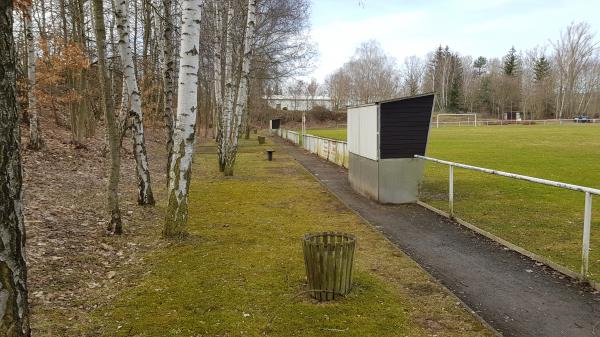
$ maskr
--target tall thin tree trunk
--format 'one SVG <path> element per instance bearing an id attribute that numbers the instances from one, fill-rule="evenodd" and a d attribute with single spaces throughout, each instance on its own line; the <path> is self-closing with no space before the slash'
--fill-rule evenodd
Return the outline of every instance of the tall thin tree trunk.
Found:
<path id="1" fill-rule="evenodd" d="M 224 95 L 223 108 L 219 132 L 220 132 L 218 145 L 219 165 L 220 172 L 224 172 L 226 164 L 227 148 L 227 144 L 230 138 L 231 124 L 234 106 L 233 88 L 234 84 L 233 71 L 233 13 L 233 7 L 230 0 L 227 5 L 228 7 L 226 19 L 223 21 L 224 27 L 223 41 L 224 49 L 220 57 L 225 58 L 224 67 Z"/>
<path id="2" fill-rule="evenodd" d="M 230 138 L 226 147 L 227 150 L 224 174 L 227 176 L 232 176 L 235 162 L 237 155 L 237 150 L 242 124 L 247 107 L 250 65 L 251 60 L 254 36 L 256 8 L 256 0 L 248 0 L 247 17 L 247 21 L 243 45 L 242 66 L 236 102 L 236 106 L 234 118 L 231 122 L 231 127 Z"/>
<path id="3" fill-rule="evenodd" d="M 225 165 L 221 165 L 223 156 L 221 143 L 223 134 L 222 130 L 223 122 L 223 87 L 222 70 L 223 66 L 222 59 L 222 51 L 223 47 L 222 43 L 223 31 L 223 26 L 222 19 L 221 2 L 214 0 L 213 2 L 215 23 L 214 24 L 213 49 L 214 89 L 214 100 L 213 119 L 214 123 L 213 127 L 217 143 L 218 157 L 219 166 L 222 172 Z"/>
<path id="4" fill-rule="evenodd" d="M 172 0 L 162 0 L 164 13 L 164 25 L 163 38 L 164 42 L 163 53 L 164 60 L 163 75 L 164 99 L 164 119 L 167 130 L 167 139 L 166 143 L 167 155 L 167 164 L 166 169 L 167 177 L 168 179 L 171 163 L 171 159 L 173 152 L 173 141 L 174 123 L 175 125 L 173 110 L 174 80 L 174 71 L 175 63 L 173 51 L 175 47 L 173 39 L 174 39 L 173 29 L 174 21 L 172 18 Z"/>
<path id="5" fill-rule="evenodd" d="M 180 55 L 180 66 L 179 70 L 180 82 L 178 90 L 177 113 L 176 125 L 174 131 L 174 144 L 169 173 L 168 196 L 168 204 L 163 234 L 167 237 L 181 237 L 186 235 L 185 229 L 188 219 L 188 198 L 195 138 L 197 110 L 198 70 L 199 62 L 198 58 L 199 48 L 200 20 L 202 0 L 185 0 L 183 4 Z"/>
<path id="6" fill-rule="evenodd" d="M 37 101 L 34 88 L 36 80 L 36 59 L 34 45 L 34 38 L 32 30 L 32 6 L 30 5 L 25 15 L 24 25 L 26 37 L 27 55 L 27 80 L 28 84 L 27 88 L 28 106 L 28 113 L 30 129 L 29 136 L 29 142 L 28 147 L 34 150 L 39 150 L 43 143 L 39 126 Z"/>
<path id="7" fill-rule="evenodd" d="M 136 163 L 136 171 L 138 179 L 138 203 L 141 205 L 153 205 L 155 202 L 151 187 L 150 176 L 146 152 L 144 135 L 143 116 L 141 108 L 141 96 L 138 88 L 131 49 L 131 41 L 129 37 L 128 8 L 128 0 L 115 0 L 115 15 L 117 22 L 117 28 L 119 32 L 119 47 L 123 68 L 124 77 L 127 84 L 130 108 L 129 113 L 132 117 L 132 129 L 134 144 L 134 152 Z"/>
<path id="8" fill-rule="evenodd" d="M 123 76 L 121 83 L 122 83 L 121 92 L 122 92 L 121 97 L 121 106 L 119 110 L 118 118 L 117 122 L 118 126 L 119 138 L 119 143 L 121 147 L 124 139 L 129 126 L 129 118 L 130 104 L 129 97 L 130 99 L 129 93 L 127 88 L 127 84 Z"/>
<path id="9" fill-rule="evenodd" d="M 30 333 L 27 281 L 27 269 L 25 259 L 25 243 L 26 239 L 23 216 L 22 189 L 22 171 L 20 149 L 20 135 L 16 96 L 16 54 L 13 36 L 13 10 L 12 1 L 0 1 L 0 74 L 0 140 L 0 148 L 2 152 L 0 162 L 0 331 L 4 336 L 17 337 L 29 337 Z"/>
<path id="10" fill-rule="evenodd" d="M 120 215 L 119 200 L 119 182 L 120 160 L 120 151 L 119 136 L 114 111 L 112 88 L 109 84 L 109 78 L 106 66 L 106 49 L 105 26 L 103 14 L 103 0 L 93 0 L 93 6 L 98 54 L 98 67 L 101 96 L 103 98 L 101 104 L 106 122 L 106 129 L 110 152 L 110 164 L 108 168 L 109 179 L 107 187 L 107 209 L 110 217 L 109 230 L 114 230 L 115 234 L 122 234 L 122 224 Z"/>

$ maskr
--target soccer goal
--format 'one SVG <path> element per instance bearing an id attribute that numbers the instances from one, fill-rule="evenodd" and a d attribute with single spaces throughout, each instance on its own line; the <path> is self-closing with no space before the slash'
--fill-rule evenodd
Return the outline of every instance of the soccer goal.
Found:
<path id="1" fill-rule="evenodd" d="M 449 114 L 443 113 L 436 115 L 436 128 L 440 128 L 440 125 L 459 126 L 477 126 L 477 113 L 459 113 Z"/>

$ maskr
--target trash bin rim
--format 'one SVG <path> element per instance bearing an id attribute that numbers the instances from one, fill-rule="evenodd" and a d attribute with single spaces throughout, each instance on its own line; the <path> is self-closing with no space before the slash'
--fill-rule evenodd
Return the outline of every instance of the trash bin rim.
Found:
<path id="1" fill-rule="evenodd" d="M 315 232 L 309 233 L 304 234 L 303 239 L 303 243 L 313 246 L 338 246 L 342 245 L 345 246 L 354 245 L 356 241 L 356 236 L 350 233 L 338 232 Z M 318 237 L 326 237 L 324 236 L 331 237 L 340 236 L 345 238 L 346 240 L 339 242 L 330 242 L 326 243 L 322 242 L 315 242 L 310 239 Z"/>

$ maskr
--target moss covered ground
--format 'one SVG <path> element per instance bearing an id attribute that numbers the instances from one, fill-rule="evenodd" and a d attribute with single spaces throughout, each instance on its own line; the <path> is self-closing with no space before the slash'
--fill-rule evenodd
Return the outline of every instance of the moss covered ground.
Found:
<path id="1" fill-rule="evenodd" d="M 98 334 L 109 336 L 391 336 L 488 336 L 493 335 L 452 296 L 411 260 L 393 246 L 381 235 L 333 197 L 297 163 L 273 144 L 255 146 L 256 139 L 242 144 L 234 177 L 224 177 L 218 172 L 214 150 L 209 145 L 196 155 L 189 201 L 190 213 L 189 238 L 156 250 L 146 257 L 135 286 L 120 293 L 110 303 L 99 308 L 94 314 Z M 303 234 L 316 231 L 344 231 L 354 233 L 358 239 L 354 288 L 349 296 L 333 303 L 321 304 L 314 301 L 305 293 L 306 285 L 300 239 Z M 268 147 L 275 147 L 275 161 L 266 161 L 264 151 Z"/>

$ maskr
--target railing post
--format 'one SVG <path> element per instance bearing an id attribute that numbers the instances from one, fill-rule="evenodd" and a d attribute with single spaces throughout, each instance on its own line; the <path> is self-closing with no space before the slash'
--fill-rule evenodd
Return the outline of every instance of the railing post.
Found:
<path id="1" fill-rule="evenodd" d="M 454 167 L 453 165 L 449 165 L 449 211 L 450 217 L 454 217 L 454 206 L 453 208 L 454 200 Z"/>
<path id="2" fill-rule="evenodd" d="M 582 265 L 581 274 L 584 279 L 588 276 L 589 259 L 590 241 L 592 206 L 592 197 L 591 193 L 587 192 L 585 194 L 584 223 L 583 230 L 582 255 Z"/>

